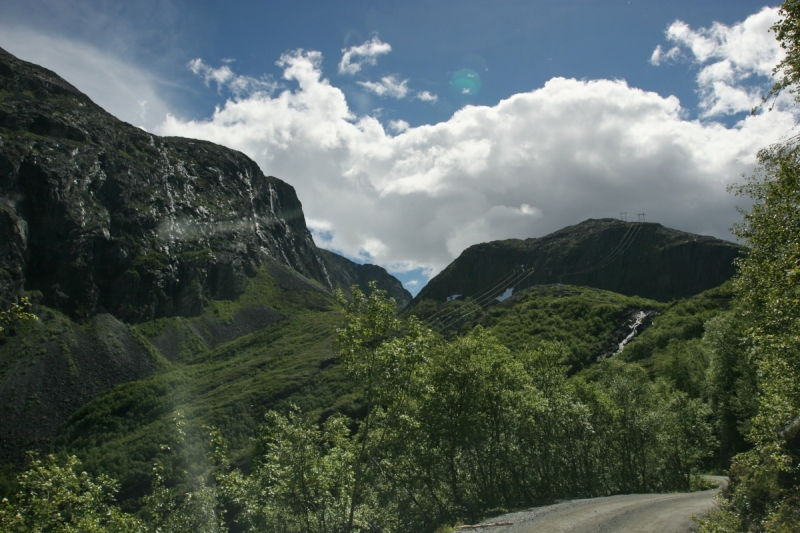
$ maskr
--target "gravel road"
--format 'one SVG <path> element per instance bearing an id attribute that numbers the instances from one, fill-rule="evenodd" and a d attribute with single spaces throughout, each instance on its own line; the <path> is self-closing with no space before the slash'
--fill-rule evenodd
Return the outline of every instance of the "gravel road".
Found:
<path id="1" fill-rule="evenodd" d="M 553 505 L 534 508 L 489 519 L 476 528 L 465 529 L 464 532 L 493 533 L 680 533 L 696 530 L 692 516 L 703 516 L 715 506 L 714 497 L 719 490 L 709 490 L 700 492 L 686 493 L 620 495 L 608 497 L 568 501 Z M 726 478 L 715 476 L 711 478 L 723 485 L 728 483 Z M 510 525 L 492 525 L 511 522 Z"/>

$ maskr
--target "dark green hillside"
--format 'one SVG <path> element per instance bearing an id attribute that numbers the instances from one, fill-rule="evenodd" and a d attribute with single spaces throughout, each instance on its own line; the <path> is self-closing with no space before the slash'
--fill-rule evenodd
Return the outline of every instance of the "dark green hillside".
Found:
<path id="1" fill-rule="evenodd" d="M 223 430 L 236 455 L 246 452 L 256 429 L 269 409 L 285 410 L 290 402 L 307 412 L 329 410 L 351 413 L 355 409 L 351 387 L 333 361 L 332 337 L 343 316 L 330 294 L 278 263 L 270 263 L 250 279 L 245 293 L 233 301 L 212 301 L 200 318 L 169 317 L 129 327 L 104 314 L 82 328 L 54 312 L 45 311 L 40 322 L 29 324 L 0 349 L 8 369 L 3 379 L 4 432 L 14 429 L 8 421 L 33 416 L 44 419 L 50 412 L 41 407 L 59 402 L 40 402 L 36 394 L 23 395 L 27 381 L 44 373 L 43 365 L 63 361 L 65 385 L 56 392 L 66 405 L 39 440 L 15 441 L 18 449 L 10 450 L 17 458 L 23 449 L 46 448 L 58 430 L 53 449 L 80 456 L 89 472 L 104 472 L 123 481 L 122 499 L 139 496 L 148 490 L 152 461 L 161 458 L 170 480 L 186 479 L 182 471 L 197 474 L 204 472 L 207 437 L 201 426 L 214 425 Z M 131 342 L 153 362 L 137 375 L 125 374 L 103 363 L 104 374 L 108 379 L 119 378 L 104 394 L 94 390 L 96 397 L 67 418 L 71 409 L 87 400 L 81 387 L 91 387 L 95 379 L 86 361 L 70 359 L 70 337 L 77 335 L 79 343 L 85 337 L 105 346 Z M 180 454 L 169 454 L 159 446 L 178 442 L 175 419 L 180 418 L 186 434 Z M 8 356 L 20 354 L 15 362 Z"/>
<path id="2" fill-rule="evenodd" d="M 672 303 L 666 310 L 653 320 L 653 325 L 627 346 L 621 355 L 624 360 L 641 362 L 647 366 L 652 366 L 659 355 L 666 349 L 670 342 L 683 342 L 702 338 L 705 332 L 705 324 L 710 320 L 729 309 L 734 295 L 731 283 L 727 283 L 719 287 L 709 290 L 690 298 Z"/>
<path id="3" fill-rule="evenodd" d="M 247 291 L 235 301 L 212 301 L 202 316 L 164 318 L 127 328 L 131 335 L 152 353 L 160 365 L 149 377 L 118 386 L 95 398 L 66 420 L 54 444 L 55 450 L 78 455 L 90 472 L 103 472 L 123 481 L 122 499 L 141 496 L 148 488 L 152 460 L 159 459 L 165 466 L 167 478 L 176 481 L 186 478 L 182 471 L 198 474 L 206 470 L 207 436 L 201 426 L 214 425 L 222 429 L 237 461 L 248 463 L 249 443 L 268 409 L 285 410 L 291 402 L 306 412 L 356 412 L 358 403 L 353 387 L 333 360 L 332 338 L 343 317 L 335 303 L 321 288 L 279 265 L 272 264 L 250 280 Z M 635 346 L 658 345 L 664 335 L 686 338 L 699 335 L 695 317 L 702 322 L 711 317 L 727 294 L 721 290 L 671 305 L 584 287 L 553 285 L 533 287 L 461 323 L 458 330 L 465 333 L 479 324 L 491 331 L 507 348 L 518 351 L 550 341 L 562 342 L 571 355 L 566 361 L 574 371 L 586 368 L 616 352 L 620 341 L 630 333 L 630 319 L 636 312 L 663 313 L 654 320 L 657 327 L 646 331 L 623 352 L 627 359 Z M 254 331 L 238 330 L 239 338 L 225 342 L 226 327 L 242 328 L 242 316 L 250 316 Z M 180 419 L 186 433 L 179 453 L 162 450 L 159 446 L 180 441 L 175 420 Z M 449 302 L 450 311 L 469 310 L 470 300 Z M 685 329 L 674 332 L 676 320 Z M 428 322 L 437 330 L 435 317 Z M 429 320 L 435 310 L 428 309 Z"/>

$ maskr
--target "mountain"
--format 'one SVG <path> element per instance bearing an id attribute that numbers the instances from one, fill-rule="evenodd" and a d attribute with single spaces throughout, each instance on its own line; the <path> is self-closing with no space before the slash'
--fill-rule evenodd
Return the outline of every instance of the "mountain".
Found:
<path id="1" fill-rule="evenodd" d="M 306 226 L 301 204 L 292 186 L 265 174 L 244 154 L 208 142 L 153 135 L 113 117 L 57 75 L 45 69 L 20 60 L 0 49 L 0 269 L 0 298 L 11 300 L 22 290 L 41 292 L 41 302 L 79 321 L 106 312 L 130 324 L 167 316 L 199 316 L 210 299 L 233 299 L 243 293 L 246 281 L 268 258 L 288 266 L 328 290 L 349 286 L 343 281 L 375 279 L 393 287 L 396 298 L 411 297 L 380 267 L 348 264 L 326 252 L 324 261 Z M 335 281 L 330 278 L 327 264 L 336 267 Z"/>
<path id="2" fill-rule="evenodd" d="M 325 265 L 330 279 L 335 286 L 343 287 L 347 294 L 353 285 L 357 285 L 364 293 L 369 293 L 369 281 L 376 281 L 378 289 L 386 291 L 388 296 L 395 299 L 398 309 L 404 308 L 412 299 L 411 294 L 403 287 L 401 282 L 377 265 L 367 264 L 360 265 L 344 257 L 324 249 L 320 249 L 319 253 Z"/>
<path id="3" fill-rule="evenodd" d="M 471 246 L 426 285 L 408 306 L 407 311 L 425 316 L 433 303 L 440 304 L 452 300 L 469 298 L 485 305 L 535 285 L 564 284 L 591 287 L 630 296 L 638 296 L 663 302 L 689 297 L 720 285 L 732 277 L 735 271 L 734 260 L 742 253 L 739 245 L 708 236 L 702 236 L 667 228 L 657 223 L 625 222 L 613 219 L 590 219 L 540 238 L 500 240 Z"/>
<path id="4" fill-rule="evenodd" d="M 25 449 L 47 447 L 67 419 L 93 399 L 116 386 L 174 370 L 191 354 L 196 356 L 259 332 L 329 313 L 339 316 L 331 292 L 377 281 L 403 306 L 412 298 L 397 280 L 380 267 L 353 263 L 315 246 L 294 188 L 280 179 L 264 175 L 255 162 L 239 152 L 205 141 L 155 135 L 116 119 L 55 73 L 19 59 L 0 48 L 0 306 L 29 295 L 41 322 L 16 328 L 16 335 L 0 338 L 0 459 L 17 456 Z M 305 352 L 301 340 L 292 355 L 313 368 L 332 357 L 331 343 L 336 319 L 318 319 L 325 325 L 320 346 Z"/>

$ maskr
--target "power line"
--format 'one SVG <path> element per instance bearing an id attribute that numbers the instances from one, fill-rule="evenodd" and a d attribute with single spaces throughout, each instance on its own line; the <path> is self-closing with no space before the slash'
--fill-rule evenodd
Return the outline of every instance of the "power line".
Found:
<path id="1" fill-rule="evenodd" d="M 483 311 L 496 296 L 493 296 L 481 303 L 472 302 L 475 306 L 470 310 L 458 316 L 452 318 L 441 325 L 441 331 L 443 331 L 467 317 L 479 311 Z M 509 288 L 512 288 L 521 283 L 534 272 L 532 268 L 525 276 L 520 279 L 516 280 L 514 284 Z"/>
<path id="2" fill-rule="evenodd" d="M 492 285 L 487 289 L 485 289 L 472 297 L 473 300 L 481 298 L 490 292 L 505 284 L 514 277 L 517 271 L 516 269 L 512 269 L 509 275 Z M 445 307 L 444 307 L 423 321 L 425 323 L 436 320 L 441 315 L 448 311 L 447 307 L 449 302 L 445 302 Z"/>
<path id="3" fill-rule="evenodd" d="M 520 276 L 524 275 L 524 270 L 517 273 L 515 268 L 511 275 L 491 288 L 471 298 L 471 303 L 480 307 L 489 302 L 496 297 L 498 290 L 505 290 L 509 285 L 514 286 L 520 281 Z M 433 328 L 437 322 L 444 320 L 445 322 L 453 318 L 450 316 L 446 316 L 441 315 L 437 320 L 429 323 L 429 327 Z M 530 269 L 528 276 L 533 273 L 533 269 Z"/>
<path id="4" fill-rule="evenodd" d="M 518 269 L 513 269 L 510 274 L 489 288 L 472 297 L 472 308 L 468 311 L 456 316 L 444 316 L 451 309 L 447 309 L 448 305 L 424 320 L 423 323 L 432 329 L 442 322 L 441 327 L 442 331 L 466 317 L 484 309 L 494 299 L 499 295 L 494 293 L 501 288 L 513 288 L 520 284 L 532 274 L 534 269 L 530 269 L 526 276 L 523 266 L 520 272 L 514 276 Z M 559 277 L 591 272 L 607 266 L 625 253 L 636 239 L 641 229 L 642 224 L 630 223 L 622 238 L 611 252 L 592 266 L 586 269 L 562 274 Z M 637 214 L 641 223 L 644 218 L 644 213 Z M 626 218 L 628 212 L 621 212 L 621 217 Z"/>

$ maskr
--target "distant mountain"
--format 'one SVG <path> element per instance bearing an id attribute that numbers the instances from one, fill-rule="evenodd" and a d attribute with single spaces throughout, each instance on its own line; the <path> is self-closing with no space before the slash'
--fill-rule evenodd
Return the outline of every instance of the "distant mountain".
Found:
<path id="1" fill-rule="evenodd" d="M 590 219 L 540 238 L 500 240 L 471 246 L 423 288 L 406 310 L 411 313 L 424 301 L 445 302 L 449 299 L 472 298 L 487 304 L 535 285 L 562 284 L 592 287 L 631 296 L 639 296 L 663 302 L 692 296 L 720 285 L 732 277 L 735 271 L 733 261 L 741 254 L 741 247 L 735 243 L 667 228 L 657 223 L 625 222 L 613 219 Z"/>
<path id="2" fill-rule="evenodd" d="M 352 285 L 357 285 L 364 293 L 369 293 L 369 281 L 376 281 L 378 289 L 386 291 L 388 296 L 395 299 L 398 309 L 404 308 L 412 299 L 411 294 L 403 287 L 401 282 L 381 267 L 370 264 L 361 265 L 332 252 L 319 248 L 319 253 L 325 265 L 330 279 L 335 286 L 342 287 L 348 294 Z"/>

